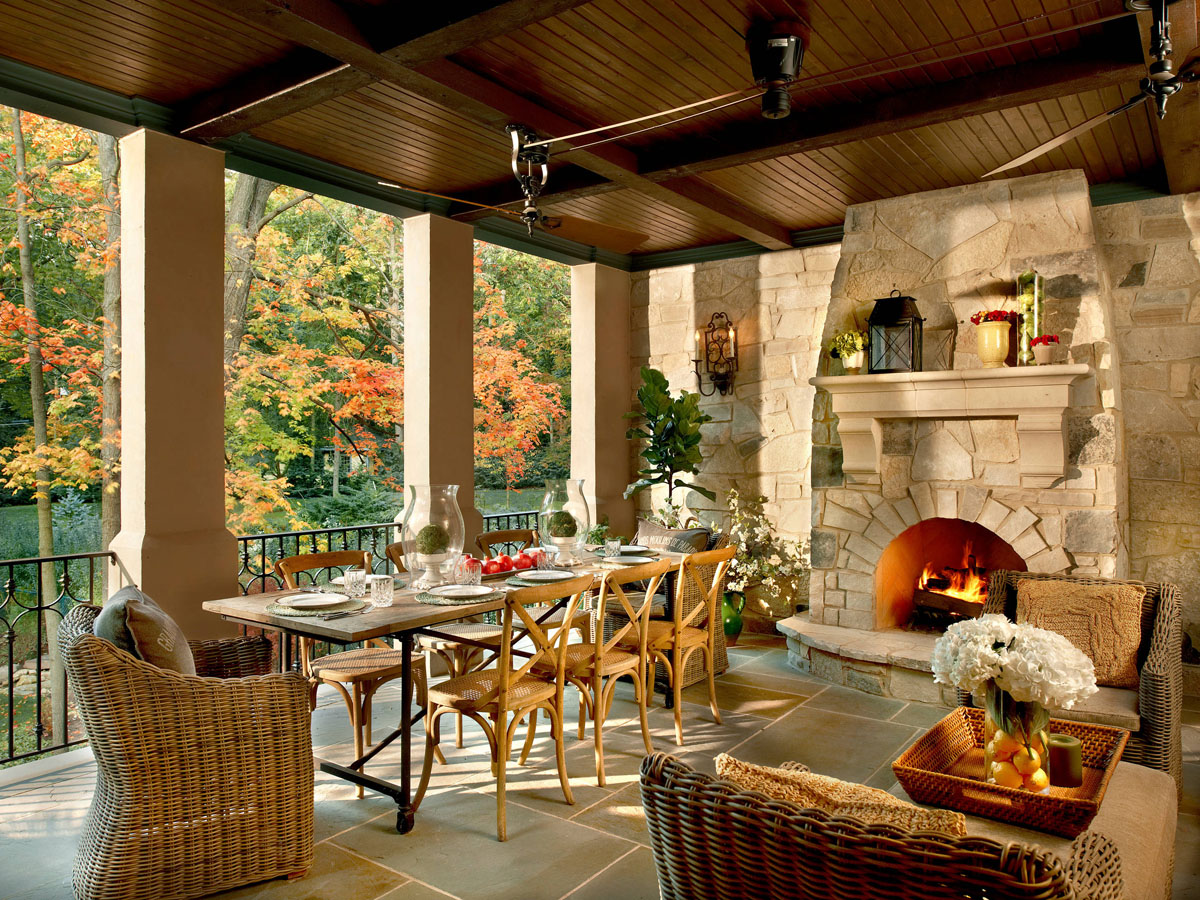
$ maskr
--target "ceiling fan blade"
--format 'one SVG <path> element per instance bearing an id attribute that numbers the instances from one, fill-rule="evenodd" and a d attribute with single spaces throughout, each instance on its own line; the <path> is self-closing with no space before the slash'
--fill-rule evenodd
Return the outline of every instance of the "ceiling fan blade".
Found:
<path id="1" fill-rule="evenodd" d="M 573 216 L 548 216 L 543 219 L 542 226 L 548 233 L 579 243 L 600 247 L 624 254 L 631 252 L 647 240 L 649 235 L 603 224 L 590 220 Z"/>
<path id="2" fill-rule="evenodd" d="M 981 177 L 986 178 L 1025 164 L 1085 133 L 1110 118 L 1138 105 L 1147 99 L 1147 94 L 1140 94 L 1120 106 L 1092 118 L 1057 136 L 1009 162 L 986 173 Z"/>

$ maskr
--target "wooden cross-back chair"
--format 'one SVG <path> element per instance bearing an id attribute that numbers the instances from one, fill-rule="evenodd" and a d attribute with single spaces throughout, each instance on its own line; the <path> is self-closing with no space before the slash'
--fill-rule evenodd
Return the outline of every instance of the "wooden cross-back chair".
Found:
<path id="1" fill-rule="evenodd" d="M 603 724 L 612 704 L 618 679 L 626 675 L 633 680 L 643 739 L 647 754 L 653 751 L 647 716 L 649 696 L 645 647 L 650 610 L 659 585 L 670 566 L 670 561 L 665 559 L 607 573 L 602 581 L 590 641 L 568 645 L 565 669 L 567 681 L 578 688 L 580 696 L 579 739 L 583 739 L 586 719 L 592 720 L 597 781 L 600 786 L 606 785 L 602 736 Z M 617 613 L 619 622 L 606 639 L 599 620 L 608 613 Z M 624 590 L 634 584 L 643 597 L 635 604 Z"/>
<path id="2" fill-rule="evenodd" d="M 425 652 L 425 684 L 433 684 L 432 664 L 435 656 L 443 661 L 451 679 L 467 673 L 481 660 L 484 649 L 472 643 L 465 643 L 445 637 L 417 635 L 416 647 Z M 497 647 L 500 642 L 501 626 L 478 621 L 467 621 L 439 625 L 437 631 Z M 385 549 L 386 556 L 401 573 L 406 572 L 402 542 L 396 542 L 388 545 Z M 463 724 L 461 715 L 456 715 L 455 728 L 455 746 L 460 749 L 463 745 Z M 442 764 L 447 763 L 440 747 L 436 751 L 436 760 Z"/>
<path id="3" fill-rule="evenodd" d="M 663 665 L 673 693 L 676 743 L 683 745 L 681 697 L 685 670 L 694 654 L 701 652 L 706 671 L 711 711 L 716 723 L 721 724 L 715 689 L 715 661 L 717 629 L 723 627 L 720 604 L 728 569 L 736 554 L 736 547 L 728 546 L 724 548 L 693 553 L 683 558 L 676 582 L 676 596 L 673 605 L 673 618 L 668 620 L 650 620 L 647 625 L 645 646 L 649 658 Z M 682 596 L 686 592 L 694 592 L 703 599 L 685 612 Z M 703 570 L 712 566 L 712 580 L 706 583 Z"/>
<path id="4" fill-rule="evenodd" d="M 347 706 L 354 735 L 355 759 L 360 758 L 371 740 L 371 713 L 373 696 L 381 685 L 402 676 L 403 653 L 381 639 L 372 639 L 366 647 L 329 654 L 312 659 L 312 642 L 306 638 L 300 638 L 301 669 L 310 682 L 310 707 L 315 709 L 317 689 L 320 683 L 331 685 L 340 693 Z M 289 590 L 301 587 L 297 575 L 325 570 L 346 570 L 357 566 L 371 572 L 370 550 L 340 550 L 293 556 L 279 560 L 273 568 Z M 423 666 L 412 665 L 416 700 L 423 705 L 425 701 L 426 672 Z M 357 796 L 363 797 L 363 789 L 360 785 Z"/>
<path id="5" fill-rule="evenodd" d="M 500 841 L 507 839 L 505 807 L 506 771 L 515 732 L 523 721 L 543 709 L 550 719 L 560 783 L 568 805 L 574 802 L 566 771 L 563 720 L 563 698 L 569 629 L 538 623 L 536 607 L 567 599 L 566 616 L 570 619 L 594 581 L 590 574 L 553 584 L 520 589 L 507 594 L 501 618 L 501 641 L 496 666 L 452 678 L 429 689 L 426 718 L 426 749 L 421 777 L 414 803 L 418 806 L 427 789 L 435 751 L 440 740 L 439 723 L 443 715 L 456 711 L 478 723 L 487 737 L 497 783 L 497 834 Z M 530 728 L 518 763 L 524 766 L 533 743 L 534 731 Z M 525 633 L 515 638 L 532 646 L 531 652 L 514 651 L 514 627 Z"/>
<path id="6" fill-rule="evenodd" d="M 508 545 L 519 544 L 518 552 L 534 546 L 538 541 L 538 535 L 535 529 L 508 529 L 481 533 L 476 540 L 477 547 L 485 559 L 491 559 L 496 555 L 491 548 L 501 545 Z"/>

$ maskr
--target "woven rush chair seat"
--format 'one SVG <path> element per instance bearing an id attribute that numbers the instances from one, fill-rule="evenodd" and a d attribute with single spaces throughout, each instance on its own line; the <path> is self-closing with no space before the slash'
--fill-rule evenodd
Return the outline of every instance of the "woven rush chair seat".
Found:
<path id="1" fill-rule="evenodd" d="M 636 646 L 631 650 L 615 648 L 602 654 L 600 658 L 599 672 L 603 675 L 635 669 L 640 661 Z M 568 646 L 566 653 L 566 667 L 570 672 L 581 676 L 592 672 L 595 667 L 595 657 L 589 644 L 573 644 Z"/>
<path id="2" fill-rule="evenodd" d="M 400 650 L 369 647 L 330 654 L 310 661 L 310 667 L 314 677 L 342 682 L 399 677 L 402 672 L 403 654 Z"/>
<path id="3" fill-rule="evenodd" d="M 680 761 L 660 752 L 644 758 L 640 776 L 641 794 L 662 900 L 769 900 L 797 896 L 837 900 L 1123 900 L 1123 883 L 1117 850 L 1108 838 L 1088 831 L 1075 839 L 1069 861 L 1031 844 L 908 830 L 892 825 L 867 825 L 859 820 L 775 799 L 693 770 Z"/>
<path id="4" fill-rule="evenodd" d="M 437 630 L 455 636 L 496 645 L 499 645 L 502 632 L 501 626 L 484 623 L 469 622 L 465 623 L 443 624 L 437 625 Z M 435 637 L 427 635 L 418 635 L 418 646 L 432 650 L 442 650 L 452 645 L 456 647 L 461 646 L 470 648 L 470 645 L 463 645 L 451 639 Z"/>
<path id="5" fill-rule="evenodd" d="M 1138 685 L 1136 689 L 1101 689 L 1105 692 L 1136 692 L 1136 702 L 1125 702 L 1124 708 L 1136 716 L 1140 727 L 1130 735 L 1121 759 L 1167 772 L 1173 777 L 1182 797 L 1182 715 L 1183 693 L 1182 640 L 1182 611 L 1179 590 L 1175 584 L 1106 579 L 1096 576 L 1063 575 L 997 570 L 991 573 L 988 596 L 983 612 L 1003 614 L 1015 622 L 1017 583 L 1022 580 L 1057 580 L 1101 586 L 1120 584 L 1133 585 L 1145 589 L 1141 613 L 1141 640 L 1138 656 Z M 1087 717 L 1085 706 L 1072 711 L 1071 718 L 1105 724 L 1101 716 Z M 972 705 L 971 694 L 959 691 L 959 704 Z"/>
<path id="6" fill-rule="evenodd" d="M 308 684 L 299 673 L 270 674 L 271 643 L 263 636 L 191 643 L 198 674 L 182 675 L 141 660 L 91 633 L 99 607 L 81 603 L 70 611 L 59 627 L 59 647 L 96 762 L 97 782 L 74 861 L 73 889 L 78 900 L 185 900 L 283 876 L 301 875 L 312 865 L 314 840 L 314 786 Z"/>
<path id="7" fill-rule="evenodd" d="M 483 698 L 495 695 L 500 675 L 493 669 L 467 674 L 436 685 L 429 690 L 429 699 L 438 705 L 458 709 L 470 708 L 488 712 L 495 708 L 495 703 L 480 702 Z M 515 703 L 535 703 L 553 696 L 555 691 L 554 682 L 535 676 L 527 676 L 509 684 L 508 688 L 511 701 Z"/>

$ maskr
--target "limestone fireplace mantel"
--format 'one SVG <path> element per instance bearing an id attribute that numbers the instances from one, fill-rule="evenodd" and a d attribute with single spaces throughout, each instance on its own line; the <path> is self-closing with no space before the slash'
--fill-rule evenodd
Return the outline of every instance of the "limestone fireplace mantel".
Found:
<path id="1" fill-rule="evenodd" d="M 1016 418 L 1020 454 L 1019 463 L 1022 487 L 1047 487 L 1065 475 L 1067 460 L 1066 413 L 1070 405 L 1071 385 L 1093 373 L 1087 364 L 1059 365 L 864 375 L 812 377 L 809 383 L 830 393 L 843 451 L 842 470 L 849 483 L 880 484 L 881 421 L 891 419 Z"/>

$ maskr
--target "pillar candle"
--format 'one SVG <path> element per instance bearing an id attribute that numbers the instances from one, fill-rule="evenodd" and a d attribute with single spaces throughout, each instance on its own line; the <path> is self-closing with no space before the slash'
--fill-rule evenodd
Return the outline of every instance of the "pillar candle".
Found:
<path id="1" fill-rule="evenodd" d="M 1049 735 L 1049 748 L 1048 746 L 1051 785 L 1062 787 L 1079 787 L 1083 780 L 1081 744 L 1078 739 L 1070 735 L 1053 733 Z"/>

